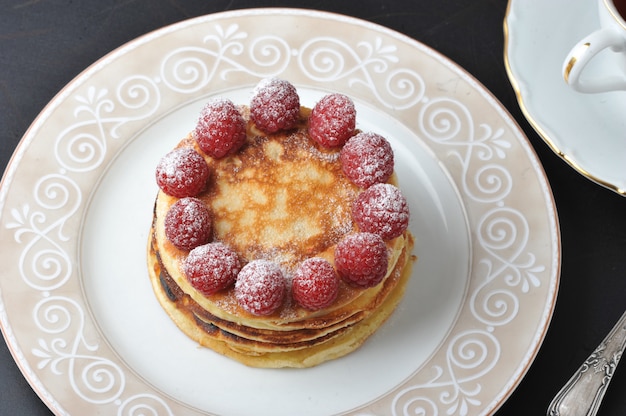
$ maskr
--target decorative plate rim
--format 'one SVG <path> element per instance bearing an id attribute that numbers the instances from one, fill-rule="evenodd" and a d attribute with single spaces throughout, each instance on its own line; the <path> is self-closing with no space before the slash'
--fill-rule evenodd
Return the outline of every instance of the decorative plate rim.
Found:
<path id="1" fill-rule="evenodd" d="M 464 389 L 462 380 L 437 365 L 429 369 L 433 372 L 411 385 L 405 384 L 406 390 L 395 398 L 388 411 L 401 413 L 402 406 L 415 406 L 410 402 L 421 400 L 420 406 L 442 407 L 460 414 L 494 411 L 507 398 L 526 372 L 544 338 L 556 299 L 560 269 L 560 235 L 556 210 L 549 186 L 537 157 L 518 126 L 500 103 L 477 81 L 456 64 L 432 49 L 402 34 L 363 20 L 328 12 L 300 9 L 271 8 L 238 10 L 197 17 L 148 33 L 114 50 L 89 67 L 63 88 L 40 113 L 17 146 L 0 183 L 1 232 L 14 232 L 16 246 L 27 231 L 25 225 L 35 214 L 28 205 L 6 211 L 10 188 L 19 177 L 20 163 L 42 127 L 70 97 L 89 107 L 107 94 L 86 83 L 127 54 L 138 53 L 140 48 L 169 35 L 207 24 L 223 40 L 229 39 L 241 47 L 247 38 L 232 19 L 255 18 L 294 18 L 327 21 L 361 27 L 370 38 L 358 41 L 370 54 L 363 60 L 389 69 L 393 67 L 390 77 L 403 76 L 400 87 L 410 89 L 410 94 L 381 95 L 375 84 L 357 77 L 348 82 L 342 74 L 325 79 L 319 74 L 318 85 L 349 83 L 352 89 L 356 85 L 358 95 L 387 108 L 387 112 L 405 121 L 404 109 L 419 106 L 424 122 L 430 109 L 442 110 L 438 115 L 452 117 L 432 130 L 421 128 L 420 132 L 438 156 L 446 155 L 438 161 L 447 167 L 460 182 L 456 184 L 462 192 L 464 207 L 482 225 L 494 227 L 504 222 L 512 236 L 523 240 L 520 247 L 495 248 L 495 240 L 508 237 L 505 230 L 496 235 L 472 237 L 478 249 L 474 259 L 480 260 L 472 267 L 488 267 L 481 281 L 473 281 L 471 297 L 503 295 L 510 296 L 511 304 L 505 299 L 496 299 L 494 305 L 480 304 L 495 310 L 484 310 L 470 332 L 482 338 L 472 338 L 471 334 L 450 332 L 464 343 L 457 348 L 487 348 L 490 342 L 499 347 L 498 330 L 515 321 L 521 296 L 538 296 L 541 308 L 526 339 L 529 348 L 517 353 L 514 367 L 492 387 L 485 403 L 477 398 L 479 392 Z M 36 365 L 26 356 L 22 338 L 18 338 L 10 322 L 8 301 L 0 285 L 0 325 L 10 350 L 24 375 L 45 403 L 56 412 L 65 412 L 61 399 L 51 394 L 40 372 L 54 361 L 52 347 L 40 338 L 38 345 L 29 344 L 30 353 L 39 359 Z M 525 252 L 529 237 L 522 232 L 532 230 L 529 221 L 518 208 L 518 196 L 511 191 L 518 187 L 507 167 L 497 163 L 505 160 L 510 152 L 523 159 L 524 168 L 533 172 L 531 196 L 543 201 L 540 223 L 548 229 L 537 230 L 549 248 L 546 259 L 535 252 Z M 436 67 L 457 77 L 459 89 L 473 96 L 465 101 L 444 93 L 430 95 L 422 77 L 412 66 L 397 67 L 406 60 L 398 57 L 398 49 L 420 51 Z M 173 404 L 151 395 L 135 394 L 123 401 L 119 395 L 105 403 L 117 408 L 119 414 L 147 398 L 158 408 L 170 415 Z M 87 171 L 92 160 L 57 155 L 54 178 L 64 180 L 63 175 Z M 452 398 L 439 396 L 439 401 L 424 396 L 400 397 L 420 385 L 435 390 L 449 387 Z M 479 390 L 486 386 L 485 376 L 497 365 L 486 364 L 477 374 L 467 374 L 467 380 L 477 384 Z M 488 104 L 491 113 L 476 121 L 470 110 L 473 100 Z M 469 137 L 456 137 L 450 122 L 469 122 Z M 41 289 L 43 304 L 69 280 Z M 121 123 L 110 130 L 115 138 L 135 133 L 138 127 L 129 130 Z M 480 293 L 483 289 L 503 278 L 509 279 L 493 293 Z M 357 410 L 357 414 L 376 413 L 375 402 L 370 408 Z M 493 272 L 495 266 L 508 271 L 511 276 Z M 260 73 L 248 73 L 246 79 L 257 79 Z M 484 184 L 470 183 L 470 173 L 476 181 L 487 180 Z M 67 129 L 57 135 L 57 143 L 63 139 Z M 188 88 L 171 83 L 168 89 Z M 62 230 L 67 223 L 63 222 L 57 235 L 64 237 Z M 106 165 L 106 151 L 98 165 Z M 519 264 L 521 253 L 530 258 Z M 295 48 L 285 41 L 292 56 Z M 167 83 L 161 72 L 158 83 Z M 541 257 L 545 264 L 536 264 L 534 260 Z M 466 300 L 464 307 L 477 308 Z M 479 152 L 479 156 L 467 156 L 472 151 Z M 292 63 L 290 56 L 285 55 L 288 65 Z M 323 41 L 336 39 L 329 35 Z M 147 85 L 155 80 L 145 78 Z M 504 252 L 512 258 L 500 257 Z M 478 232 L 490 232 L 479 227 Z M 75 116 L 82 112 L 75 109 Z"/>

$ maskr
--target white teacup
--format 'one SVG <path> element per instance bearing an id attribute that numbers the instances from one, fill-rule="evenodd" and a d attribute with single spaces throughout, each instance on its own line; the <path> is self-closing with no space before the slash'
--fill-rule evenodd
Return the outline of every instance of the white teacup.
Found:
<path id="1" fill-rule="evenodd" d="M 597 0 L 600 24 L 600 28 L 586 36 L 573 47 L 564 61 L 563 66 L 563 75 L 567 84 L 575 90 L 584 93 L 594 93 L 626 90 L 626 0 Z M 595 71 L 584 71 L 588 64 L 602 51 L 609 49 L 614 52 L 616 56 L 615 64 L 605 65 L 600 68 L 594 67 Z"/>

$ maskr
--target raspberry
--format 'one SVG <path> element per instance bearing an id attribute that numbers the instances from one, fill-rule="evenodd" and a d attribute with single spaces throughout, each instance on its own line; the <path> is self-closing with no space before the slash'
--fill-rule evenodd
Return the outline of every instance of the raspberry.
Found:
<path id="1" fill-rule="evenodd" d="M 335 249 L 335 265 L 340 276 L 347 283 L 352 285 L 366 288 L 375 286 L 381 282 L 387 273 L 388 261 L 386 244 L 380 236 L 372 233 L 361 232 L 359 233 L 347 235 L 343 240 L 338 243 Z"/>
<path id="2" fill-rule="evenodd" d="M 207 181 L 210 174 L 209 168 L 203 157 L 193 149 L 185 147 L 181 147 L 173 150 L 166 154 L 159 162 L 156 168 L 156 182 L 163 192 L 169 195 L 180 198 L 196 195 L 204 190 Z"/>
<path id="3" fill-rule="evenodd" d="M 209 241 L 212 227 L 210 213 L 206 206 L 201 200 L 191 197 L 187 197 L 177 200 L 170 208 L 165 217 L 164 224 L 165 234 L 167 238 L 173 245 L 182 250 L 190 250 Z"/>
<path id="4" fill-rule="evenodd" d="M 356 112 L 354 104 L 350 98 L 341 94 L 331 94 L 322 98 L 314 107 L 311 112 L 309 120 L 309 136 L 314 140 L 324 147 L 336 147 L 344 145 L 349 138 L 354 134 L 356 122 Z"/>
<path id="5" fill-rule="evenodd" d="M 183 263 L 183 270 L 186 277 L 189 282 L 193 287 L 204 295 L 208 296 L 228 287 L 234 283 L 241 268 L 239 259 L 235 251 L 223 243 L 215 242 L 196 247 L 189 254 Z"/>
<path id="6" fill-rule="evenodd" d="M 230 100 L 220 99 L 216 99 L 207 103 L 201 111 L 199 119 L 194 132 L 196 140 L 200 149 L 209 155 L 217 159 L 221 158 L 229 154 L 236 152 L 246 141 L 246 123 L 238 109 Z"/>
<path id="7" fill-rule="evenodd" d="M 342 169 L 345 175 L 356 185 L 362 188 L 367 188 L 376 183 L 385 183 L 391 176 L 394 169 L 394 155 L 390 144 L 385 138 L 375 133 L 365 132 L 350 138 L 342 149 L 340 155 Z"/>
<path id="8" fill-rule="evenodd" d="M 384 240 L 389 240 L 399 236 L 405 231 L 408 225 L 410 215 L 407 201 L 398 188 L 390 184 L 375 184 L 364 191 L 356 198 L 352 206 L 352 217 L 362 231 L 379 234 Z"/>
<path id="9" fill-rule="evenodd" d="M 292 282 L 292 291 L 294 299 L 301 305 L 306 308 L 312 310 L 318 310 L 331 305 L 337 297 L 339 290 L 339 279 L 332 265 L 326 260 L 318 257 L 305 260 L 299 265 L 294 274 Z"/>
<path id="10" fill-rule="evenodd" d="M 295 127 L 299 119 L 300 105 L 299 97 L 295 87 L 287 81 L 276 78 L 269 78 L 261 81 L 254 90 L 254 94 L 250 102 L 250 116 L 257 128 L 266 133 L 274 133 L 280 130 L 287 130 Z"/>
<path id="11" fill-rule="evenodd" d="M 237 278 L 235 285 L 235 295 L 238 302 L 245 310 L 255 315 L 267 315 L 271 314 L 281 306 L 285 295 L 286 287 L 285 280 L 282 272 L 277 264 L 266 260 L 253 260 L 242 268 Z"/>

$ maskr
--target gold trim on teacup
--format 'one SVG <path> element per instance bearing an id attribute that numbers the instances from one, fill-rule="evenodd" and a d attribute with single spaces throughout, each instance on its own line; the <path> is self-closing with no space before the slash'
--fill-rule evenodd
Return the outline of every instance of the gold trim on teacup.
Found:
<path id="1" fill-rule="evenodd" d="M 579 45 L 573 53 L 570 59 L 567 64 L 563 75 L 566 82 L 569 84 L 569 79 L 570 73 L 576 63 L 581 55 L 589 48 L 591 44 L 587 41 L 585 44 Z"/>
<path id="2" fill-rule="evenodd" d="M 511 84 L 517 98 L 518 103 L 523 114 L 529 123 L 553 152 L 567 163 L 575 170 L 592 181 L 609 189 L 621 195 L 626 197 L 626 189 L 623 189 L 616 185 L 594 176 L 587 171 L 573 158 L 564 153 L 534 119 L 528 110 L 525 104 L 518 81 L 514 75 L 508 57 L 509 41 L 510 43 L 509 33 L 508 20 L 512 6 L 512 0 L 508 0 L 507 8 L 505 13 L 504 22 L 504 58 L 505 68 Z"/>
<path id="3" fill-rule="evenodd" d="M 603 0 L 605 6 L 611 16 L 622 28 L 622 29 L 626 30 L 626 21 L 625 21 L 623 16 L 618 12 L 613 0 Z"/>

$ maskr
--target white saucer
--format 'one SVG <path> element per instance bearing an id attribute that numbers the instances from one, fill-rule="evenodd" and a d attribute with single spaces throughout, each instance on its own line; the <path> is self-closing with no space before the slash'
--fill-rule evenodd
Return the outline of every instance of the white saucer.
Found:
<path id="1" fill-rule="evenodd" d="M 569 89 L 561 75 L 562 62 L 570 49 L 583 37 L 595 29 L 598 24 L 595 2 L 580 0 L 510 0 L 505 21 L 505 56 L 507 71 L 521 107 L 528 120 L 551 148 L 568 163 L 586 177 L 626 197 L 626 92 L 619 92 L 595 94 L 582 94 Z"/>

